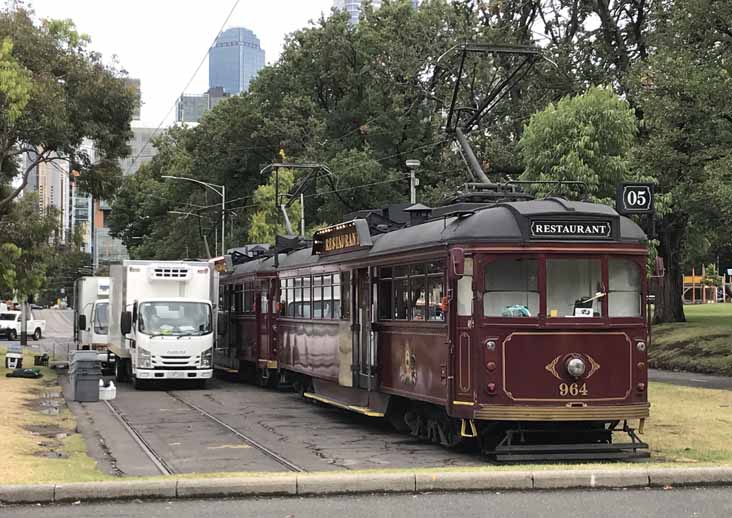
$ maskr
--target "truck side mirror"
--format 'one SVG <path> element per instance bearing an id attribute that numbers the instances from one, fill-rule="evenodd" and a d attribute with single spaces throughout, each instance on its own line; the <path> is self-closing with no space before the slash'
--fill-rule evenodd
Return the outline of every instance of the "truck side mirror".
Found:
<path id="1" fill-rule="evenodd" d="M 82 314 L 78 316 L 78 329 L 81 330 L 86 330 L 86 315 Z"/>
<path id="2" fill-rule="evenodd" d="M 132 328 L 132 313 L 128 311 L 124 311 L 121 315 L 120 320 L 120 329 L 122 334 L 127 334 L 131 332 Z"/>
<path id="3" fill-rule="evenodd" d="M 224 312 L 220 311 L 218 314 L 218 319 L 217 326 L 219 335 L 225 335 L 228 330 L 228 321 L 227 316 Z"/>
<path id="4" fill-rule="evenodd" d="M 456 277 L 460 277 L 464 275 L 465 258 L 464 257 L 464 248 L 453 248 L 450 252 L 450 262 L 453 272 Z"/>
<path id="5" fill-rule="evenodd" d="M 654 276 L 657 277 L 664 277 L 665 275 L 665 268 L 664 261 L 663 257 L 658 256 L 655 258 L 654 271 Z"/>

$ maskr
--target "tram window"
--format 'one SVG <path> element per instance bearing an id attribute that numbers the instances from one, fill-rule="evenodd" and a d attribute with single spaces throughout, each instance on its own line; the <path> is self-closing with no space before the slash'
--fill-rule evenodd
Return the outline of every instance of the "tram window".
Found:
<path id="1" fill-rule="evenodd" d="M 608 281 L 609 285 L 608 302 L 608 311 L 610 317 L 640 317 L 642 309 L 641 290 L 641 273 L 640 268 L 637 263 L 626 259 L 620 259 L 610 258 L 608 261 Z"/>
<path id="2" fill-rule="evenodd" d="M 427 299 L 426 286 L 425 265 L 420 264 L 412 266 L 412 271 L 410 277 L 410 296 L 411 320 L 427 320 Z"/>
<path id="3" fill-rule="evenodd" d="M 312 319 L 324 319 L 323 310 L 325 305 L 323 299 L 322 280 L 322 276 L 313 276 L 312 281 Z"/>
<path id="4" fill-rule="evenodd" d="M 339 313 L 334 311 L 334 304 L 335 306 L 333 284 L 334 276 L 330 274 L 323 276 L 323 299 L 324 303 L 323 314 L 323 319 L 336 319 L 340 317 Z M 335 274 L 335 280 L 338 281 L 338 276 Z M 341 296 L 339 292 L 337 296 Z"/>
<path id="5" fill-rule="evenodd" d="M 538 266 L 537 260 L 531 259 L 504 258 L 493 261 L 486 265 L 485 274 L 485 288 L 483 300 L 484 315 L 488 317 L 536 317 L 539 310 L 539 295 L 537 278 Z"/>
<path id="6" fill-rule="evenodd" d="M 291 317 L 296 316 L 296 305 L 295 298 L 294 279 L 286 279 L 287 283 L 287 291 L 286 304 L 287 302 L 286 316 Z"/>
<path id="7" fill-rule="evenodd" d="M 394 291 L 394 319 L 400 320 L 404 320 L 408 319 L 409 301 L 409 285 L 408 278 L 403 278 L 401 279 L 394 279 L 393 283 Z"/>
<path id="8" fill-rule="evenodd" d="M 342 272 L 340 275 L 340 287 L 334 285 L 334 315 L 338 315 L 340 312 L 340 318 L 346 320 L 350 320 L 351 308 L 351 277 L 350 272 Z M 338 280 L 338 275 L 334 276 L 334 281 Z"/>
<path id="9" fill-rule="evenodd" d="M 464 274 L 459 278 L 458 283 L 457 312 L 458 316 L 471 316 L 473 312 L 473 289 L 472 285 L 473 281 L 473 257 L 465 257 L 464 262 Z"/>
<path id="10" fill-rule="evenodd" d="M 383 267 L 379 269 L 378 290 L 378 315 L 380 320 L 388 320 L 392 319 L 394 314 L 393 311 L 392 280 L 392 268 L 388 267 Z"/>
<path id="11" fill-rule="evenodd" d="M 242 285 L 238 284 L 234 286 L 234 312 L 239 313 L 243 312 L 243 289 Z"/>
<path id="12" fill-rule="evenodd" d="M 312 318 L 312 301 L 311 280 L 309 276 L 302 278 L 303 291 L 302 306 L 302 312 L 301 316 L 307 319 Z"/>
<path id="13" fill-rule="evenodd" d="M 573 259 L 548 259 L 546 263 L 547 289 L 547 307 L 548 317 L 602 317 L 602 298 L 607 295 L 603 286 L 600 261 L 595 259 L 575 258 Z"/>
<path id="14" fill-rule="evenodd" d="M 444 296 L 444 285 L 441 273 L 439 276 L 429 276 L 428 279 L 427 291 L 428 305 L 428 320 L 435 321 L 444 321 L 445 317 L 442 304 L 442 299 Z"/>

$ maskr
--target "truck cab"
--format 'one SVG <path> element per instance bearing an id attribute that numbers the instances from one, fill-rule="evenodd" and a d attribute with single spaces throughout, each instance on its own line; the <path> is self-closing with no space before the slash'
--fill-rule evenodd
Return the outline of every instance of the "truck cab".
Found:
<path id="1" fill-rule="evenodd" d="M 116 372 L 119 381 L 130 379 L 136 387 L 162 380 L 190 380 L 202 385 L 213 376 L 212 361 L 214 338 L 211 280 L 212 271 L 206 262 L 172 262 L 126 261 L 122 265 L 112 267 L 112 307 L 110 325 L 112 349 L 117 357 Z"/>

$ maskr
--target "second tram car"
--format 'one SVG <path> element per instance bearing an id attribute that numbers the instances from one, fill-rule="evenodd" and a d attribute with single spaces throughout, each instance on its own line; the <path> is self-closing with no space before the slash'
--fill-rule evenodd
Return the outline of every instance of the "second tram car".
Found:
<path id="1" fill-rule="evenodd" d="M 623 458 L 647 456 L 647 445 L 639 439 L 631 423 L 641 423 L 650 414 L 647 396 L 646 236 L 634 222 L 604 205 L 549 198 L 540 200 L 502 202 L 427 218 L 401 229 L 380 233 L 361 218 L 320 230 L 314 235 L 313 246 L 278 255 L 279 268 L 274 268 L 274 257 L 258 257 L 236 267 L 234 272 L 222 279 L 222 321 L 216 359 L 220 366 L 255 375 L 262 381 L 286 379 L 309 398 L 368 415 L 385 417 L 400 430 L 449 446 L 476 439 L 484 452 L 500 460 Z"/>

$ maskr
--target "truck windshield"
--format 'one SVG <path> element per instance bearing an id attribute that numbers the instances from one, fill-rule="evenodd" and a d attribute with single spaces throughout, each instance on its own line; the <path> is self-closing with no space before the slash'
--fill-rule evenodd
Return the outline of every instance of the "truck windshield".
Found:
<path id="1" fill-rule="evenodd" d="M 147 302 L 141 304 L 138 311 L 138 325 L 141 332 L 152 335 L 169 335 L 173 336 L 190 335 L 203 335 L 211 332 L 211 313 L 210 306 L 204 303 L 184 302 Z"/>
<path id="2" fill-rule="evenodd" d="M 94 320 L 94 334 L 108 334 L 109 308 L 109 303 L 100 303 L 96 305 Z"/>
<path id="3" fill-rule="evenodd" d="M 0 316 L 0 320 L 9 321 L 15 321 L 16 317 L 16 314 L 10 313 L 1 313 Z"/>

